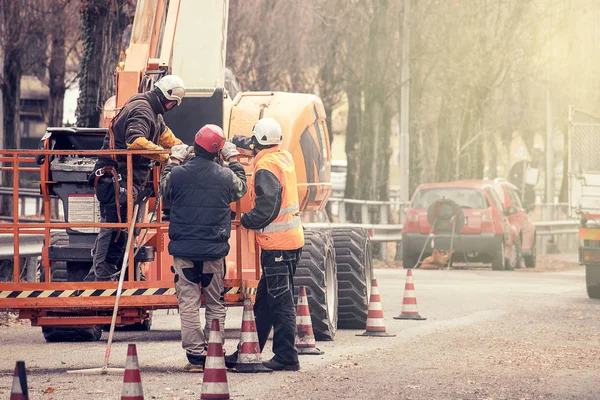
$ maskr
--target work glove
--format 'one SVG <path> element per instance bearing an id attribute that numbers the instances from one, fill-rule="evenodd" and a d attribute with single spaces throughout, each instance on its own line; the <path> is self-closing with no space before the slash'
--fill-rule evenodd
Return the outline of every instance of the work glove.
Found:
<path id="1" fill-rule="evenodd" d="M 229 162 L 233 159 L 234 159 L 240 154 L 235 145 L 231 142 L 225 142 L 225 143 L 221 151 L 221 154 L 224 160 Z"/>
<path id="2" fill-rule="evenodd" d="M 174 161 L 179 164 L 183 163 L 189 160 L 193 151 L 193 146 L 188 146 L 184 144 L 179 144 L 181 145 L 176 145 L 171 148 L 171 154 L 170 158 L 172 162 Z"/>

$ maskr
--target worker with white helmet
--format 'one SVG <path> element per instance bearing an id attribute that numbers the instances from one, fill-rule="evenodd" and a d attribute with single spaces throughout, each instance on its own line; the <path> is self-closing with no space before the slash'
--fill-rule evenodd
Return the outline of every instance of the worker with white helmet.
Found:
<path id="1" fill-rule="evenodd" d="M 164 123 L 163 115 L 181 103 L 185 94 L 185 87 L 182 79 L 173 75 L 167 75 L 158 81 L 152 90 L 132 96 L 114 118 L 111 122 L 103 143 L 102 150 L 128 149 L 133 150 L 159 150 L 168 149 L 178 145 L 185 146 Z M 127 197 L 132 196 L 135 201 L 142 203 L 149 194 L 146 187 L 154 161 L 167 162 L 169 154 L 143 156 L 139 155 L 132 156 L 132 177 L 133 193 L 127 193 L 127 156 L 100 156 L 90 177 L 89 183 L 94 186 L 97 198 L 100 204 L 102 222 L 115 223 L 125 222 L 127 218 Z M 127 231 L 123 229 L 101 228 L 93 249 L 93 266 L 86 280 L 104 281 L 117 279 L 120 270 L 117 266 L 123 256 L 127 240 Z"/>
<path id="2" fill-rule="evenodd" d="M 271 331 L 274 327 L 273 346 L 274 357 L 264 363 L 265 367 L 275 370 L 295 371 L 299 369 L 298 355 L 295 346 L 296 322 L 296 310 L 294 304 L 294 276 L 304 242 L 303 228 L 299 214 L 299 202 L 294 161 L 291 154 L 279 146 L 283 140 L 281 125 L 274 118 L 262 118 L 254 126 L 251 138 L 240 136 L 233 137 L 233 143 L 239 147 L 253 150 L 255 155 L 253 179 L 249 186 L 252 209 L 241 216 L 241 223 L 244 227 L 255 231 L 258 244 L 261 248 L 260 260 L 263 273 L 258 286 L 254 308 L 257 330 L 261 352 L 264 347 Z M 226 357 L 227 364 L 232 365 L 235 357 Z"/>

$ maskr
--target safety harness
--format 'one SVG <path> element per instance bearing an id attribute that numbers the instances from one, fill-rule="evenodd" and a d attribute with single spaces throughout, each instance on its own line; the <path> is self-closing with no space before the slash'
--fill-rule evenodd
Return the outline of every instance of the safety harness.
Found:
<path id="1" fill-rule="evenodd" d="M 121 211 L 119 198 L 120 194 L 120 182 L 122 178 L 117 169 L 118 165 L 116 155 L 111 153 L 110 158 L 112 162 L 95 170 L 93 174 L 94 178 L 93 183 L 94 190 L 97 192 L 98 181 L 105 175 L 112 177 L 114 187 L 115 199 L 115 204 L 118 223 L 122 223 L 121 215 Z M 115 141 L 113 128 L 113 124 L 118 114 L 110 122 L 108 129 L 109 139 L 109 150 L 115 150 Z M 117 242 L 120 237 L 121 229 L 118 229 L 114 242 Z"/>

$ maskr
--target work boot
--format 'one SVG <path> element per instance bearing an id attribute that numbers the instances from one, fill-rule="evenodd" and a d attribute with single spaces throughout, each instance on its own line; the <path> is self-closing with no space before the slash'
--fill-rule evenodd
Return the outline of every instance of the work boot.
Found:
<path id="1" fill-rule="evenodd" d="M 296 371 L 300 370 L 300 366 L 299 363 L 293 364 L 284 364 L 279 362 L 274 359 L 271 359 L 271 360 L 263 362 L 263 364 L 265 367 L 275 371 Z"/>
<path id="2" fill-rule="evenodd" d="M 194 373 L 203 373 L 204 371 L 204 364 L 196 364 L 188 363 L 183 367 L 184 371 Z"/>

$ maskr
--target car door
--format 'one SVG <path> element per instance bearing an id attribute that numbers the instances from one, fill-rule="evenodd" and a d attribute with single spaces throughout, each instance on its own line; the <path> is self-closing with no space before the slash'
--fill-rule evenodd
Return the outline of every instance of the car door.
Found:
<path id="1" fill-rule="evenodd" d="M 512 186 L 505 186 L 505 189 L 515 210 L 511 210 L 512 214 L 511 216 L 514 220 L 514 224 L 517 225 L 521 233 L 522 239 L 521 247 L 523 251 L 529 251 L 533 244 L 533 236 L 534 230 L 531 218 L 524 208 L 520 198 Z"/>
<path id="2" fill-rule="evenodd" d="M 497 192 L 493 187 L 488 190 L 488 194 L 491 200 L 493 205 L 494 211 L 500 220 L 504 236 L 505 248 L 508 249 L 512 248 L 512 239 L 510 222 L 504 210 L 502 202 Z"/>

